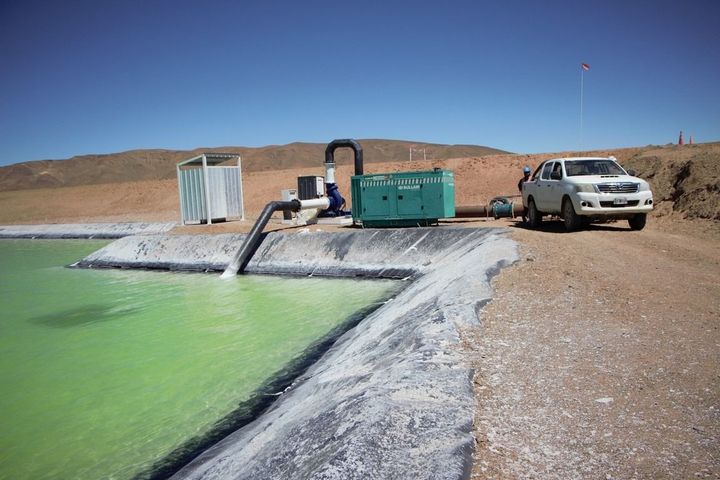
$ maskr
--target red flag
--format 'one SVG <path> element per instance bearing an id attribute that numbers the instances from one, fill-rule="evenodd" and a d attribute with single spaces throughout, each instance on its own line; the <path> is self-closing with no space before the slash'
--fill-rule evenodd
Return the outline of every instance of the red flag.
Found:
<path id="1" fill-rule="evenodd" d="M 581 67 L 584 71 L 588 71 L 590 68 L 589 64 L 583 63 L 582 62 Z"/>

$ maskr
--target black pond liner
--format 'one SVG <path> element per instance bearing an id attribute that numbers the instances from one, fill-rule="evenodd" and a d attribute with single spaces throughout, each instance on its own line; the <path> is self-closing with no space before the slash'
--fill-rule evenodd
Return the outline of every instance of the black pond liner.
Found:
<path id="1" fill-rule="evenodd" d="M 262 415 L 280 396 L 278 392 L 283 392 L 325 354 L 343 334 L 356 326 L 365 318 L 386 303 L 381 300 L 357 311 L 325 335 L 311 344 L 303 353 L 289 361 L 284 367 L 273 374 L 244 401 L 238 404 L 236 408 L 220 420 L 206 433 L 190 438 L 163 458 L 157 461 L 150 467 L 134 476 L 134 480 L 154 480 L 167 479 L 176 473 L 205 451 L 232 433 L 247 425 Z M 396 287 L 390 291 L 386 299 L 392 298 L 403 289 L 405 285 L 400 288 Z"/>

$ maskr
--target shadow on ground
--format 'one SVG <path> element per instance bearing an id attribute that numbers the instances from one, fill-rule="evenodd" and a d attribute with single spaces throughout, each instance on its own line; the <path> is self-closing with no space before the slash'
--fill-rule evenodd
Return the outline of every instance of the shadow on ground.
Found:
<path id="1" fill-rule="evenodd" d="M 561 233 L 563 234 L 575 232 L 567 232 L 563 222 L 560 218 L 556 220 L 544 220 L 538 228 L 532 228 L 527 224 L 521 221 L 515 221 L 511 227 L 527 230 L 533 230 L 548 233 Z M 612 223 L 591 224 L 581 227 L 578 231 L 612 231 L 616 232 L 623 231 L 631 231 L 628 226 L 622 227 L 620 222 Z"/>

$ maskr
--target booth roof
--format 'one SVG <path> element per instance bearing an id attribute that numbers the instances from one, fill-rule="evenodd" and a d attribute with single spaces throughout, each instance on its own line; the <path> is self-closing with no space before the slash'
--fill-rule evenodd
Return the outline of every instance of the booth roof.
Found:
<path id="1" fill-rule="evenodd" d="M 183 161 L 178 163 L 177 166 L 202 165 L 203 161 L 202 159 L 205 155 L 207 166 L 217 165 L 223 163 L 231 159 L 236 158 L 240 156 L 239 154 L 229 153 L 207 152 Z"/>

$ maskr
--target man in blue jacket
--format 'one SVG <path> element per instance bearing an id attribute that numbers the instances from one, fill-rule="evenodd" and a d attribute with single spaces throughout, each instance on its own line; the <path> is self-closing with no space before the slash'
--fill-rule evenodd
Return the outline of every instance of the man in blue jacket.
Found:
<path id="1" fill-rule="evenodd" d="M 522 195 L 522 188 L 524 183 L 529 181 L 530 179 L 531 170 L 529 166 L 526 165 L 523 169 L 523 177 L 519 180 L 518 185 L 518 189 Z M 523 222 L 527 223 L 527 207 L 524 207 L 522 218 Z"/>

